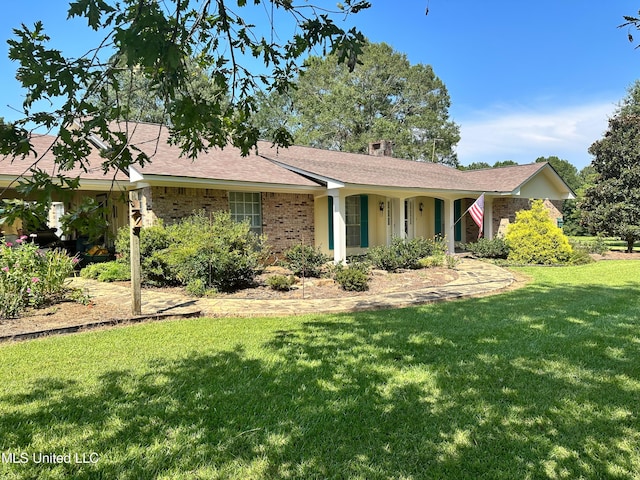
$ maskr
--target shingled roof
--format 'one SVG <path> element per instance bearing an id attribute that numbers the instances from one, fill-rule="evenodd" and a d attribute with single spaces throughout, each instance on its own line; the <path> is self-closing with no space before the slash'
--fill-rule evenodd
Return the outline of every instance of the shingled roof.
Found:
<path id="1" fill-rule="evenodd" d="M 538 163 L 482 170 L 462 171 L 441 164 L 411 161 L 385 156 L 376 156 L 323 150 L 311 147 L 293 146 L 286 148 L 275 147 L 269 142 L 258 142 L 257 148 L 244 158 L 236 147 L 213 148 L 201 153 L 195 161 L 181 155 L 180 148 L 168 143 L 169 132 L 166 127 L 155 124 L 129 122 L 119 127 L 127 132 L 131 144 L 145 153 L 151 160 L 143 166 L 134 165 L 128 175 L 123 172 L 114 172 L 104 175 L 100 166 L 102 161 L 97 148 L 89 155 L 89 163 L 95 166 L 86 173 L 77 169 L 64 173 L 72 177 L 80 175 L 83 180 L 129 182 L 129 180 L 155 181 L 168 183 L 219 182 L 235 182 L 294 188 L 321 188 L 331 181 L 347 185 L 437 191 L 453 191 L 474 194 L 484 192 L 513 193 L 544 169 L 551 170 L 546 175 L 564 190 L 566 186 L 548 163 Z M 49 150 L 55 139 L 51 136 L 35 136 L 31 138 L 35 149 L 42 158 L 38 162 L 38 167 L 53 175 L 60 173 Z M 23 160 L 4 157 L 0 159 L 0 178 L 17 177 L 26 173 L 33 162 L 33 156 Z"/>
<path id="2" fill-rule="evenodd" d="M 419 162 L 382 156 L 375 156 L 322 150 L 308 147 L 294 146 L 285 149 L 273 147 L 268 144 L 259 146 L 260 155 L 288 168 L 292 168 L 297 171 L 347 184 L 405 188 L 416 188 L 430 190 L 453 190 L 479 193 L 483 192 L 510 193 L 515 191 L 545 168 L 553 170 L 547 162 L 479 170 L 461 171 L 445 165 L 427 162 Z"/>
<path id="3" fill-rule="evenodd" d="M 319 187 L 319 184 L 265 159 L 257 155 L 255 150 L 248 156 L 242 156 L 240 150 L 229 145 L 223 149 L 213 148 L 201 153 L 195 161 L 181 155 L 180 147 L 168 144 L 168 129 L 157 125 L 140 123 L 130 125 L 129 131 L 131 143 L 148 155 L 151 161 L 143 167 L 136 166 L 132 168 L 144 177 L 149 176 L 241 182 L 307 187 Z"/>
<path id="4" fill-rule="evenodd" d="M 287 148 L 276 148 L 268 144 L 259 144 L 259 155 L 280 165 L 339 182 L 358 185 L 439 190 L 476 190 L 475 185 L 471 182 L 458 170 L 441 164 L 418 162 L 388 157 L 323 150 L 309 147 L 295 146 Z"/>
<path id="5" fill-rule="evenodd" d="M 500 167 L 487 169 L 463 171 L 463 174 L 476 185 L 479 190 L 487 192 L 513 192 L 542 170 L 551 166 L 546 162 Z"/>
<path id="6" fill-rule="evenodd" d="M 6 156 L 0 157 L 0 176 L 14 179 L 25 176 L 29 176 L 29 171 L 33 166 L 53 176 L 60 174 L 73 178 L 80 176 L 82 180 L 103 181 L 108 181 L 110 182 L 114 180 L 128 183 L 129 179 L 125 173 L 119 171 L 111 172 L 107 175 L 104 174 L 101 165 L 104 159 L 100 155 L 97 149 L 92 150 L 88 158 L 89 167 L 86 172 L 77 166 L 69 171 L 61 171 L 59 166 L 55 163 L 53 154 L 51 148 L 56 140 L 56 137 L 47 135 L 32 135 L 31 140 L 32 146 L 36 153 L 35 156 L 32 154 L 24 158 L 19 157 L 17 158 Z"/>

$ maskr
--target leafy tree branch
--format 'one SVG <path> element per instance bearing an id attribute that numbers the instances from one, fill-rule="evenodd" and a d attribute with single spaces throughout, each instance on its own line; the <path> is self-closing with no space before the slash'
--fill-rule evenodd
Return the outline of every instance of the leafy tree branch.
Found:
<path id="1" fill-rule="evenodd" d="M 13 123 L 0 123 L 0 154 L 23 157 L 35 153 L 29 140 L 33 126 L 43 127 L 58 137 L 52 150 L 62 171 L 78 166 L 86 168 L 86 158 L 95 145 L 90 138 L 110 147 L 103 152 L 103 171 L 126 169 L 131 164 L 143 164 L 150 159 L 129 143 L 127 133 L 114 125 L 130 118 L 134 93 L 134 76 L 140 77 L 149 94 L 157 98 L 172 142 L 180 147 L 185 155 L 195 158 L 201 150 L 233 144 L 247 154 L 257 141 L 258 133 L 249 120 L 256 108 L 255 95 L 260 90 L 285 92 L 290 88 L 301 57 L 319 46 L 337 55 L 352 68 L 364 41 L 362 35 L 354 29 L 345 31 L 334 22 L 332 15 L 356 13 L 369 6 L 369 1 L 347 0 L 335 12 L 322 13 L 312 5 L 297 6 L 287 0 L 237 0 L 237 14 L 222 0 L 211 1 L 179 0 L 160 2 L 156 0 L 76 0 L 69 3 L 68 18 L 83 17 L 89 28 L 104 33 L 104 40 L 82 57 L 71 58 L 48 46 L 50 40 L 41 21 L 32 27 L 22 26 L 14 30 L 15 37 L 9 40 L 9 58 L 18 63 L 17 78 L 27 92 L 22 107 L 23 117 Z M 281 44 L 268 40 L 255 26 L 245 20 L 258 8 L 270 7 L 288 14 L 297 27 L 291 38 Z M 194 82 L 193 71 L 205 76 L 214 88 L 205 96 Z M 244 54 L 260 59 L 266 68 L 265 73 L 251 71 Z"/>

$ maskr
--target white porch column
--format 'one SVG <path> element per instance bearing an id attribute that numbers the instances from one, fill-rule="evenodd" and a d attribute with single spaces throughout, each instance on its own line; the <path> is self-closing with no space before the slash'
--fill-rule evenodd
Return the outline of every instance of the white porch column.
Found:
<path id="1" fill-rule="evenodd" d="M 346 262 L 347 251 L 346 250 L 346 224 L 345 219 L 346 215 L 345 204 L 345 197 L 341 193 L 341 189 L 331 189 L 327 191 L 333 200 L 333 235 L 334 257 L 334 264 L 342 263 Z"/>
<path id="2" fill-rule="evenodd" d="M 455 240 L 454 221 L 455 223 L 454 214 L 454 201 L 450 199 L 444 199 L 444 231 L 446 235 L 447 248 L 447 252 L 451 254 L 455 253 Z"/>
<path id="3" fill-rule="evenodd" d="M 484 219 L 483 223 L 484 231 L 484 237 L 491 240 L 494 236 L 493 227 L 493 197 L 489 197 L 485 195 L 484 206 Z"/>

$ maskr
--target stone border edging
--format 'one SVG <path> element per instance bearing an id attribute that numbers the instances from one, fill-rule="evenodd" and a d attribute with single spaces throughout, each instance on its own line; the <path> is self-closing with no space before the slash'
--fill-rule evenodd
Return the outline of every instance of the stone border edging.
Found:
<path id="1" fill-rule="evenodd" d="M 263 300 L 251 299 L 190 299 L 186 303 L 168 295 L 164 303 L 157 300 L 158 294 L 154 295 L 154 300 L 146 302 L 147 310 L 150 306 L 155 312 L 134 317 L 116 318 L 101 321 L 95 321 L 43 330 L 0 336 L 0 342 L 27 340 L 51 335 L 72 333 L 104 327 L 139 323 L 147 321 L 201 317 L 267 317 L 314 314 L 330 314 L 402 308 L 500 292 L 512 285 L 515 280 L 514 274 L 505 269 L 489 263 L 463 258 L 458 267 L 458 279 L 445 285 L 407 292 L 397 292 L 366 297 L 346 297 L 335 299 L 310 299 Z M 168 312 L 173 308 L 178 308 L 187 304 L 196 310 Z M 106 289 L 123 289 L 123 287 L 109 286 L 102 286 Z"/>

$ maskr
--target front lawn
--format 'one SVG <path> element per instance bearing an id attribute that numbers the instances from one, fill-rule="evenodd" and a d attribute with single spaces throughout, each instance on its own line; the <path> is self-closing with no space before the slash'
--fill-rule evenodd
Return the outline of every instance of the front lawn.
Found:
<path id="1" fill-rule="evenodd" d="M 614 237 L 581 236 L 572 236 L 571 239 L 578 242 L 588 244 L 593 244 L 602 243 L 604 247 L 612 251 L 619 251 L 626 252 L 627 248 L 627 242 Z M 640 242 L 636 242 L 634 245 L 633 252 L 640 252 Z"/>
<path id="2" fill-rule="evenodd" d="M 0 346 L 0 445 L 2 478 L 144 479 L 149 478 L 272 478 L 419 479 L 636 478 L 640 469 L 640 263 L 608 261 L 577 267 L 519 269 L 534 280 L 524 288 L 494 296 L 391 311 L 269 319 L 200 319 L 162 322 Z M 71 454 L 56 464 L 35 463 L 40 454 Z"/>

